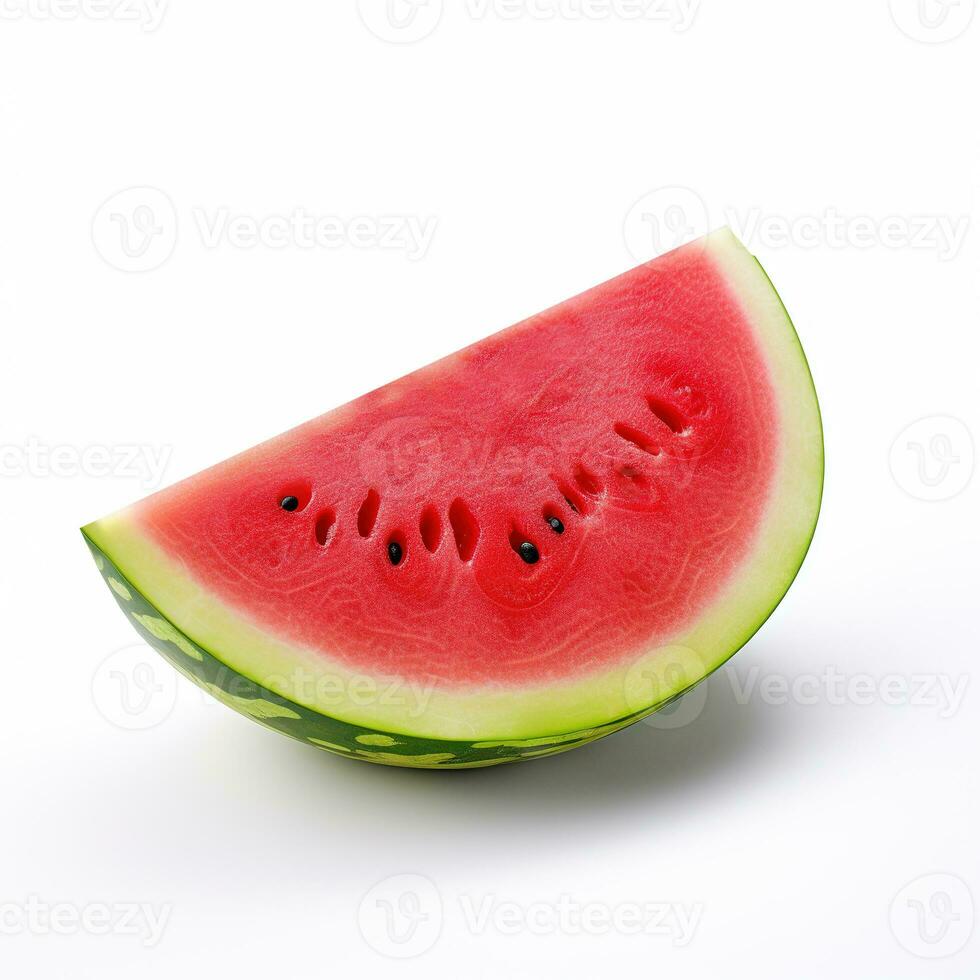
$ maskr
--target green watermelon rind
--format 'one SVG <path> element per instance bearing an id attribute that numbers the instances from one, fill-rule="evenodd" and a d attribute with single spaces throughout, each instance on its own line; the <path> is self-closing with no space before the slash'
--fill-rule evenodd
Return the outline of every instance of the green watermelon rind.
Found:
<path id="1" fill-rule="evenodd" d="M 333 754 L 364 761 L 397 766 L 430 769 L 451 769 L 484 767 L 556 754 L 589 743 L 631 724 L 650 711 L 644 711 L 597 728 L 542 738 L 469 741 L 442 740 L 360 727 L 326 715 L 285 698 L 235 670 L 194 641 L 157 609 L 113 562 L 111 557 L 82 531 L 108 589 L 141 638 L 181 674 L 223 704 L 273 730 Z M 681 695 L 674 695 L 660 707 L 675 701 Z"/>

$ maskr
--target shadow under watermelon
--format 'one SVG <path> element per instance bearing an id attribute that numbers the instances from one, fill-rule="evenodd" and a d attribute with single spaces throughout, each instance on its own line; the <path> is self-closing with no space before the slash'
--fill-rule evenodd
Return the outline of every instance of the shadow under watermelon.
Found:
<path id="1" fill-rule="evenodd" d="M 764 776 L 768 760 L 790 752 L 804 734 L 798 716 L 756 698 L 740 699 L 731 677 L 723 668 L 665 710 L 614 734 L 568 752 L 523 764 L 455 771 L 403 770 L 364 765 L 325 755 L 302 762 L 317 770 L 326 786 L 341 784 L 345 798 L 391 794 L 389 801 L 412 811 L 422 824 L 442 823 L 442 833 L 454 834 L 453 827 L 499 831 L 511 825 L 526 832 L 529 817 L 547 819 L 553 833 L 620 812 L 627 816 L 631 804 L 640 804 L 646 817 L 661 809 L 671 810 L 676 804 L 689 808 L 691 795 L 715 796 Z M 360 814 L 361 827 L 372 815 Z"/>

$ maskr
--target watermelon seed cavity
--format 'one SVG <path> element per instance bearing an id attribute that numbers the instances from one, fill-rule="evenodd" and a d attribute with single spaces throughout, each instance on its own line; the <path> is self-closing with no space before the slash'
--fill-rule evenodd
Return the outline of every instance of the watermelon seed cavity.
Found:
<path id="1" fill-rule="evenodd" d="M 318 516 L 315 527 L 315 534 L 317 542 L 323 547 L 327 544 L 330 532 L 334 525 L 335 521 L 335 515 L 332 509 L 326 509 Z"/>
<path id="2" fill-rule="evenodd" d="M 520 545 L 519 550 L 520 557 L 528 564 L 535 564 L 539 559 L 540 555 L 533 543 L 525 541 Z"/>
<path id="3" fill-rule="evenodd" d="M 676 434 L 681 433 L 687 426 L 686 421 L 680 413 L 672 406 L 654 396 L 647 396 L 647 403 L 650 410 L 655 416 Z"/>
<path id="4" fill-rule="evenodd" d="M 457 498 L 452 503 L 449 509 L 449 519 L 455 539 L 458 552 L 461 560 L 468 561 L 473 557 L 480 533 L 479 525 L 475 517 L 462 499 Z"/>
<path id="5" fill-rule="evenodd" d="M 311 482 L 305 479 L 294 479 L 286 483 L 280 484 L 276 498 L 279 508 L 287 512 L 292 513 L 303 511 L 310 504 L 313 494 L 313 488 Z"/>
<path id="6" fill-rule="evenodd" d="M 602 490 L 602 486 L 598 478 L 587 470 L 580 464 L 576 469 L 573 475 L 576 483 L 581 489 L 585 493 L 591 496 L 596 496 L 600 494 Z"/>
<path id="7" fill-rule="evenodd" d="M 551 474 L 551 478 L 554 482 L 561 493 L 565 502 L 574 513 L 579 514 L 584 514 L 588 513 L 589 508 L 584 497 L 583 497 L 573 489 L 563 480 L 555 474 Z"/>
<path id="8" fill-rule="evenodd" d="M 514 528 L 510 535 L 510 543 L 512 548 L 526 564 L 534 564 L 538 562 L 540 558 L 540 553 L 533 543 L 525 539 L 522 533 Z"/>
<path id="9" fill-rule="evenodd" d="M 436 552 L 441 542 L 442 532 L 442 527 L 439 514 L 435 507 L 427 506 L 421 515 L 419 527 L 421 537 L 426 550 L 432 553 Z"/>
<path id="10" fill-rule="evenodd" d="M 362 503 L 357 516 L 357 525 L 360 536 L 366 539 L 372 533 L 380 508 L 380 496 L 373 488 L 368 491 L 366 498 Z"/>
<path id="11" fill-rule="evenodd" d="M 630 481 L 637 486 L 644 489 L 648 486 L 648 482 L 641 472 L 626 463 L 618 467 L 617 472 L 624 478 Z"/>
<path id="12" fill-rule="evenodd" d="M 614 427 L 615 433 L 638 448 L 642 451 L 655 456 L 660 455 L 660 449 L 652 439 L 652 438 L 640 431 L 622 423 L 616 423 Z"/>

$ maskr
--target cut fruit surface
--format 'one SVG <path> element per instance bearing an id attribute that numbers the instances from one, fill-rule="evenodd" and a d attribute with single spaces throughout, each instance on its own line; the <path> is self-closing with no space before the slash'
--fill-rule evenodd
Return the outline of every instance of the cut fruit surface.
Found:
<path id="1" fill-rule="evenodd" d="M 83 529 L 118 601 L 144 636 L 188 676 L 236 709 L 321 748 L 371 761 L 430 767 L 485 765 L 564 750 L 624 726 L 677 697 L 723 663 L 757 630 L 785 593 L 802 562 L 815 526 L 822 488 L 823 446 L 817 399 L 793 324 L 759 265 L 726 229 L 646 264 Z"/>

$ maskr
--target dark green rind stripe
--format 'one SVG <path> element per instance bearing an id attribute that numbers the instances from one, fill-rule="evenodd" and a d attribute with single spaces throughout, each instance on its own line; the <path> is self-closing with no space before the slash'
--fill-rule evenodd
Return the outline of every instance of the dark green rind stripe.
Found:
<path id="1" fill-rule="evenodd" d="M 646 710 L 594 729 L 558 734 L 549 739 L 467 742 L 434 739 L 359 727 L 312 710 L 283 697 L 233 670 L 183 633 L 140 592 L 102 549 L 82 532 L 108 588 L 140 636 L 178 671 L 223 703 L 260 724 L 305 743 L 345 757 L 389 765 L 434 769 L 450 769 L 483 767 L 551 755 L 591 742 L 629 725 L 651 712 Z M 676 695 L 659 707 L 665 707 L 682 695 Z"/>

